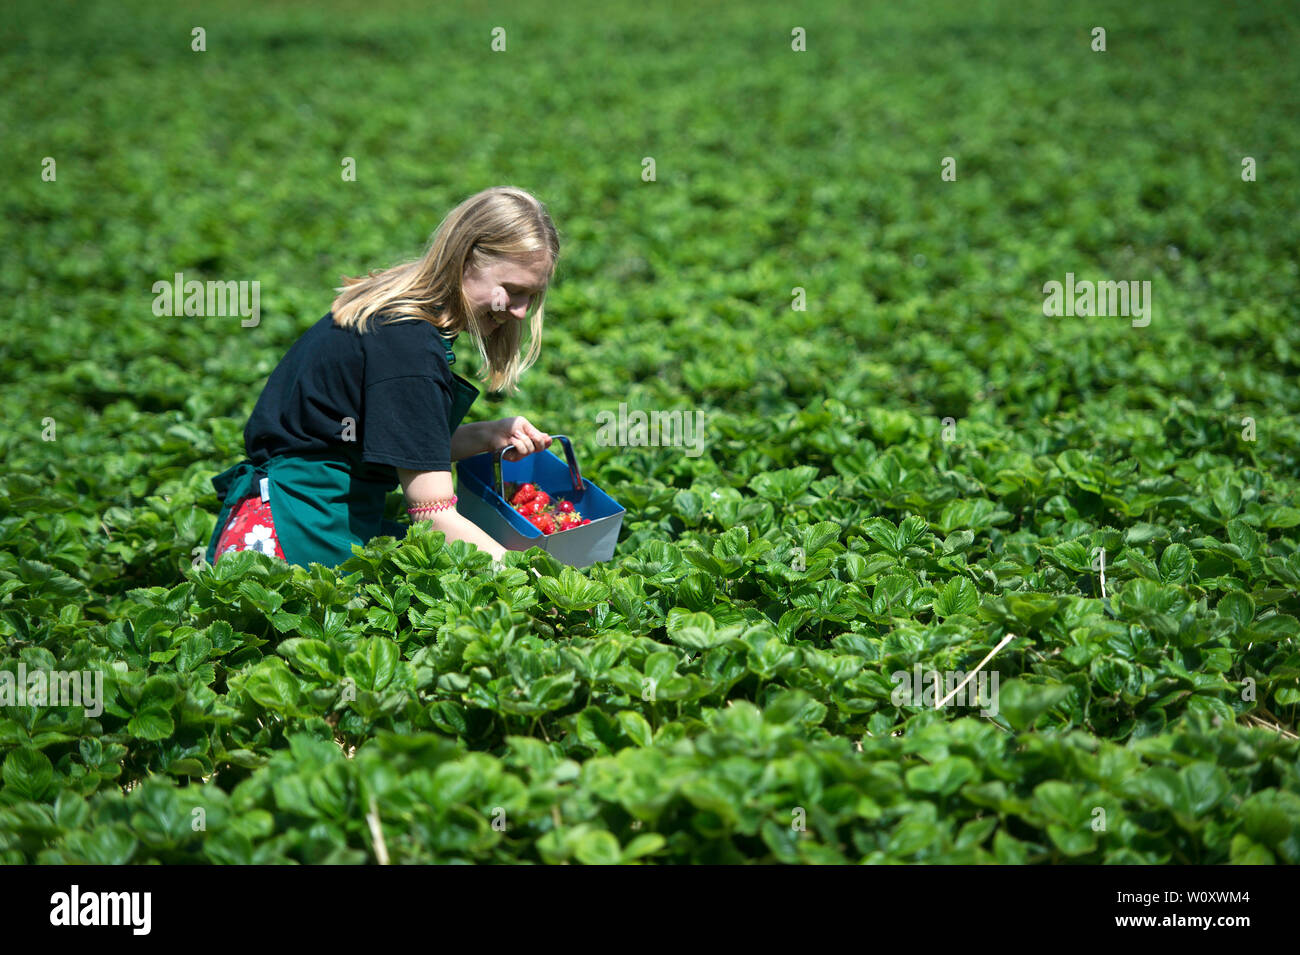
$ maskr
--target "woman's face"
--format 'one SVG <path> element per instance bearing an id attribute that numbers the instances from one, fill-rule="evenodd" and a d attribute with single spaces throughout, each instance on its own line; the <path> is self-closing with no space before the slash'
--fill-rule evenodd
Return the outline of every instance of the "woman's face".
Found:
<path id="1" fill-rule="evenodd" d="M 463 289 L 473 311 L 474 318 L 485 334 L 490 334 L 511 320 L 523 321 L 536 298 L 544 291 L 549 271 L 549 259 L 543 253 L 527 259 L 501 262 L 481 270 L 470 267 L 464 271 Z"/>

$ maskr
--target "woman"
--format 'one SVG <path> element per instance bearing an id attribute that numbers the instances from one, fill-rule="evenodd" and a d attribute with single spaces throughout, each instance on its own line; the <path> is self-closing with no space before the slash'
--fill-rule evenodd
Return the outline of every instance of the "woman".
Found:
<path id="1" fill-rule="evenodd" d="M 345 282 L 329 313 L 303 334 L 272 373 L 244 430 L 247 459 L 212 479 L 222 507 L 206 557 L 211 564 L 230 551 L 253 548 L 303 566 L 315 561 L 332 568 L 352 556 L 351 547 L 379 535 L 404 537 L 407 526 L 383 519 L 386 495 L 400 480 L 412 520 L 427 520 L 449 540 L 466 540 L 500 560 L 506 548 L 456 511 L 450 462 L 508 445 L 507 461 L 549 448 L 552 439 L 521 416 L 461 425 L 479 390 L 449 368 L 455 359 L 451 344 L 461 331 L 468 331 L 484 362 L 480 377 L 492 391 L 514 393 L 520 374 L 537 360 L 543 323 L 545 294 L 559 256 L 558 235 L 545 206 L 528 192 L 507 186 L 483 190 L 458 205 L 438 227 L 423 258 Z M 521 325 L 530 314 L 531 344 L 526 356 L 520 357 Z"/>

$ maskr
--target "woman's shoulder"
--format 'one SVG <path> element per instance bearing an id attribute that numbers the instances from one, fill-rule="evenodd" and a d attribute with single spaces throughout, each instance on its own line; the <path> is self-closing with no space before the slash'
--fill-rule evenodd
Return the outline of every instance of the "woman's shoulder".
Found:
<path id="1" fill-rule="evenodd" d="M 368 332 L 384 332 L 411 337 L 435 338 L 441 336 L 441 330 L 434 323 L 422 318 L 398 314 L 388 311 L 374 313 L 369 324 Z"/>
<path id="2" fill-rule="evenodd" d="M 366 337 L 365 349 L 369 355 L 378 357 L 389 367 L 410 369 L 419 368 L 428 374 L 442 376 L 449 365 L 448 353 L 451 340 L 443 337 L 441 329 L 425 319 L 397 316 L 387 313 L 378 313 L 372 318 Z"/>
<path id="3" fill-rule="evenodd" d="M 332 312 L 327 312 L 324 316 L 303 331 L 291 350 L 304 350 L 317 355 L 324 353 L 330 355 L 355 354 L 359 348 L 351 329 L 335 324 Z"/>
<path id="4" fill-rule="evenodd" d="M 399 343 L 397 347 L 427 347 L 441 354 L 454 342 L 455 336 L 448 337 L 443 330 L 428 320 L 406 316 L 394 316 L 388 313 L 378 313 L 372 320 L 370 330 L 376 334 L 384 337 L 391 343 Z"/>

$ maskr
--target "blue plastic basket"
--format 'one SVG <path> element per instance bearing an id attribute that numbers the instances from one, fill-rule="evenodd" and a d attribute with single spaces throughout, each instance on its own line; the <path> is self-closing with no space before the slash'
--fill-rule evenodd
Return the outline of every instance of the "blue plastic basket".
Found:
<path id="1" fill-rule="evenodd" d="M 502 458 L 509 446 L 457 461 L 457 510 L 509 550 L 524 550 L 537 545 L 560 562 L 577 568 L 612 558 L 616 546 L 625 509 L 596 485 L 582 477 L 569 438 L 564 435 L 552 435 L 564 448 L 565 463 L 552 453 L 534 453 L 514 462 Z M 553 501 L 568 499 L 590 523 L 546 536 L 512 507 L 503 496 L 503 483 L 507 482 L 532 483 L 549 494 Z"/>

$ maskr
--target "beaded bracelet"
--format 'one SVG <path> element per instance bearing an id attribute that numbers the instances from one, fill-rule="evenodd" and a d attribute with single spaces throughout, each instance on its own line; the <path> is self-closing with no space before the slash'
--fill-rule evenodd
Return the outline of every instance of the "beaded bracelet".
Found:
<path id="1" fill-rule="evenodd" d="M 459 499 L 454 494 L 451 498 L 440 501 L 417 503 L 406 508 L 408 514 L 414 515 L 418 513 L 433 512 L 453 507 Z"/>

